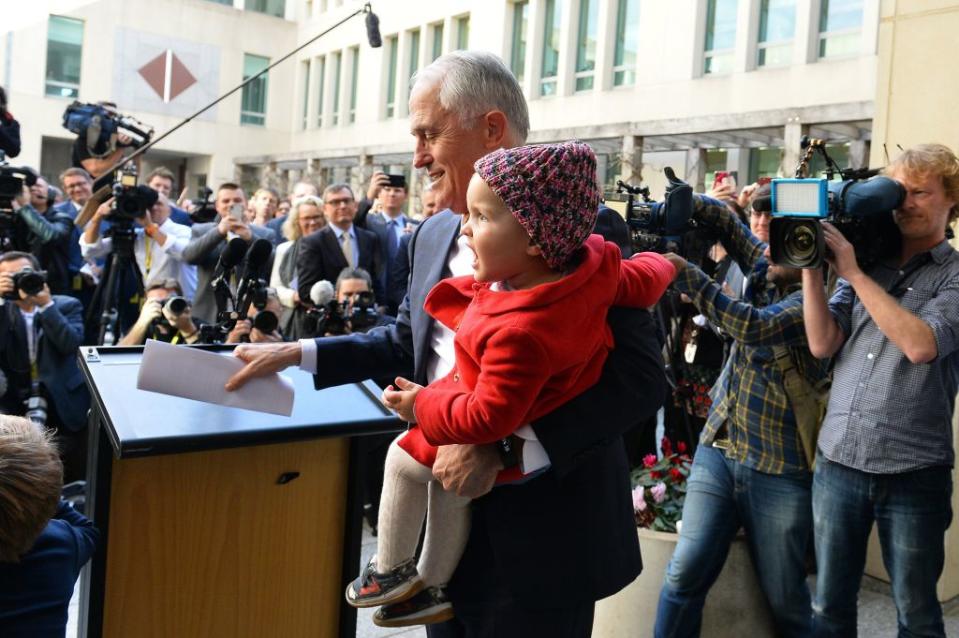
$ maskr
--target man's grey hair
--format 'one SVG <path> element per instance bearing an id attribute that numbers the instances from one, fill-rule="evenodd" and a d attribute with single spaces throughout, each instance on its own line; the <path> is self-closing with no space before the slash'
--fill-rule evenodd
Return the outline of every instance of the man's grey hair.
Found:
<path id="1" fill-rule="evenodd" d="M 347 183 L 335 183 L 326 187 L 323 192 L 322 198 L 324 201 L 328 199 L 330 194 L 339 192 L 344 190 L 349 192 L 351 197 L 355 199 L 355 195 L 352 188 Z"/>
<path id="2" fill-rule="evenodd" d="M 489 52 L 460 50 L 442 56 L 413 76 L 412 83 L 414 87 L 421 83 L 439 83 L 439 102 L 444 109 L 459 118 L 461 125 L 471 129 L 476 118 L 492 110 L 503 112 L 513 133 L 519 138 L 517 143 L 524 144 L 529 132 L 529 117 L 527 105 L 520 86 L 510 70 L 499 57 Z"/>

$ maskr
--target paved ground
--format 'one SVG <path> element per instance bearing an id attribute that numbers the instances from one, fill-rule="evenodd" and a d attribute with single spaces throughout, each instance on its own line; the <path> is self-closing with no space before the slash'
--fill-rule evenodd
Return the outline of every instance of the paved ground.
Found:
<path id="1" fill-rule="evenodd" d="M 859 603 L 859 636 L 871 638 L 897 638 L 896 613 L 888 585 L 871 577 L 864 577 Z M 376 627 L 372 622 L 373 609 L 360 609 L 358 615 L 356 638 L 385 638 L 389 637 L 414 638 L 425 638 L 426 634 L 424 628 L 390 629 Z M 946 635 L 959 635 L 959 597 L 944 605 Z M 70 608 L 70 616 L 67 637 L 72 638 L 77 635 L 78 601 L 78 591 L 75 592 Z M 364 528 L 361 565 L 365 565 L 375 551 L 376 541 Z"/>

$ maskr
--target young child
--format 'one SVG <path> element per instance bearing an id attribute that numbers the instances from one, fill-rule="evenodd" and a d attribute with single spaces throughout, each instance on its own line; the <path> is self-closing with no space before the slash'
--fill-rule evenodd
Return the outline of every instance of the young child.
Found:
<path id="1" fill-rule="evenodd" d="M 646 252 L 624 262 L 619 247 L 591 234 L 599 205 L 595 156 L 587 144 L 573 142 L 499 150 L 479 160 L 467 192 L 468 215 L 461 231 L 475 255 L 474 275 L 443 280 L 430 291 L 424 306 L 431 316 L 456 332 L 454 370 L 425 388 L 400 378 L 384 392 L 384 403 L 413 426 L 392 444 L 387 457 L 378 528 L 378 551 L 361 575 L 346 588 L 346 599 L 354 607 L 385 605 L 373 616 L 376 624 L 389 627 L 438 622 L 452 618 L 452 607 L 443 591 L 463 552 L 469 532 L 469 500 L 444 491 L 431 477 L 437 446 L 456 443 L 487 444 L 502 440 L 539 417 L 549 413 L 595 384 L 613 343 L 605 318 L 611 305 L 646 307 L 655 304 L 675 275 L 675 268 L 662 256 Z M 529 479 L 549 466 L 548 461 L 501 471 L 498 483 Z M 413 557 L 428 505 L 427 530 L 419 566 Z"/>
<path id="2" fill-rule="evenodd" d="M 98 540 L 98 532 L 88 520 L 59 498 L 62 486 L 62 464 L 47 432 L 25 418 L 0 415 L 0 627 L 4 638 L 65 636 L 69 605 L 80 570 L 91 556 Z"/>

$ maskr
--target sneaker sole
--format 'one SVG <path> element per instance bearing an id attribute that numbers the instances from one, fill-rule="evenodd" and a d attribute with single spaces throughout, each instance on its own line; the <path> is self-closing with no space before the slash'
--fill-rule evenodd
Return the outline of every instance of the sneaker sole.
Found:
<path id="1" fill-rule="evenodd" d="M 374 624 L 380 627 L 390 628 L 423 625 L 448 621 L 454 618 L 454 613 L 451 605 L 427 610 L 419 613 L 392 619 L 383 619 L 374 613 L 373 620 Z"/>
<path id="2" fill-rule="evenodd" d="M 365 608 L 381 606 L 387 604 L 403 602 L 421 592 L 426 586 L 422 580 L 416 579 L 379 596 L 360 599 L 351 598 L 350 594 L 352 590 L 352 582 L 348 585 L 345 591 L 345 598 L 347 603 L 356 608 Z"/>

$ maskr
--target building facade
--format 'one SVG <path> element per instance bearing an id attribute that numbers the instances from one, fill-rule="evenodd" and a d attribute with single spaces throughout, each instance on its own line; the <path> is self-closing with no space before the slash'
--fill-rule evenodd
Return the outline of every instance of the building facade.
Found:
<path id="1" fill-rule="evenodd" d="M 532 143 L 577 138 L 591 143 L 599 154 L 602 181 L 645 181 L 657 195 L 663 186 L 662 167 L 668 165 L 700 188 L 709 186 L 714 170 L 736 170 L 741 184 L 762 175 L 791 174 L 798 160 L 801 135 L 828 138 L 839 164 L 865 165 L 869 157 L 877 73 L 879 0 L 446 0 L 381 0 L 372 4 L 380 19 L 383 47 L 370 49 L 361 16 L 353 17 L 160 143 L 144 163 L 172 165 L 188 187 L 234 179 L 283 187 L 304 176 L 323 184 L 338 180 L 362 185 L 375 167 L 410 173 L 411 151 L 407 106 L 411 76 L 441 54 L 460 48 L 487 49 L 502 57 L 517 76 L 529 101 Z M 24 162 L 52 175 L 68 160 L 70 134 L 59 126 L 63 109 L 73 100 L 107 100 L 161 132 L 281 56 L 363 8 L 360 0 L 102 0 L 48 16 L 6 34 L 6 47 L 0 47 L 0 78 L 11 94 L 11 109 L 24 126 Z"/>

